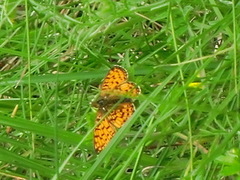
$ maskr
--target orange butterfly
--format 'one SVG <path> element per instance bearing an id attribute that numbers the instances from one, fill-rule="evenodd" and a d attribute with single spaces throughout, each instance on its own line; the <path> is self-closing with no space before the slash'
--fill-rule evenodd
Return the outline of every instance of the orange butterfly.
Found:
<path id="1" fill-rule="evenodd" d="M 98 108 L 96 121 L 97 125 L 94 131 L 94 147 L 97 152 L 101 152 L 109 142 L 115 134 L 117 129 L 121 127 L 131 116 L 135 110 L 134 105 L 132 101 L 132 97 L 136 97 L 140 93 L 140 89 L 135 83 L 127 81 L 128 79 L 128 75 L 127 71 L 123 68 L 119 66 L 113 66 L 108 73 L 100 86 L 100 95 L 98 99 L 92 105 Z"/>

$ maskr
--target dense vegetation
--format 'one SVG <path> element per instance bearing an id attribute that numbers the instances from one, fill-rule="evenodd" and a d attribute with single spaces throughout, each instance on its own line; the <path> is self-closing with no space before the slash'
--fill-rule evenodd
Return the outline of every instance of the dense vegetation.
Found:
<path id="1" fill-rule="evenodd" d="M 240 179 L 240 141 L 239 98 L 240 80 L 239 62 L 240 2 L 227 0 L 187 1 L 145 0 L 117 1 L 105 0 L 101 1 L 75 0 L 61 1 L 9 0 L 0 2 L 1 13 L 0 78 L 0 179 L 146 179 Z M 142 92 L 135 102 L 136 110 L 134 114 L 117 133 L 107 147 L 98 155 L 93 149 L 93 130 L 95 125 L 96 109 L 91 106 L 91 102 L 99 93 L 98 86 L 110 68 L 115 65 L 121 65 L 129 71 L 129 79 L 140 86 Z"/>

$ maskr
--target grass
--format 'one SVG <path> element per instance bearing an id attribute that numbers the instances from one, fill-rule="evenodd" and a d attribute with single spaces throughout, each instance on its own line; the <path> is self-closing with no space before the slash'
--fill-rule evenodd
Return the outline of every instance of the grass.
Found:
<path id="1" fill-rule="evenodd" d="M 149 179 L 240 179 L 240 155 L 239 134 L 240 130 L 239 103 L 239 43 L 240 4 L 236 1 L 160 1 L 77 1 L 13 1 L 0 1 L 1 8 L 0 83 L 0 134 L 0 179 Z M 93 133 L 95 122 L 96 110 L 91 106 L 91 102 L 99 92 L 98 86 L 110 68 L 115 65 L 121 65 L 128 70 L 130 79 L 141 87 L 142 92 L 135 103 L 136 109 L 134 114 L 116 134 L 107 147 L 98 155 L 93 149 Z"/>

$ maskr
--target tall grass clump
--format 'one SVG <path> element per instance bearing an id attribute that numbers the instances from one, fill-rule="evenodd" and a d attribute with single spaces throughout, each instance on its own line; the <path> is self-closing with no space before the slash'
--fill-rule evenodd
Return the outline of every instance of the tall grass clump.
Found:
<path id="1" fill-rule="evenodd" d="M 183 1 L 149 0 L 115 1 L 105 0 L 101 1 L 75 0 L 52 1 L 22 0 L 0 1 L 1 14 L 0 27 L 0 134 L 0 179 L 141 179 L 240 179 L 240 141 L 239 98 L 240 80 L 239 61 L 240 3 L 234 0 L 230 1 Z M 95 126 L 96 110 L 90 105 L 99 93 L 98 86 L 110 68 L 119 64 L 129 71 L 129 79 L 140 86 L 142 92 L 135 101 L 136 111 L 126 123 L 117 132 L 106 148 L 98 155 L 93 148 L 93 131 Z"/>

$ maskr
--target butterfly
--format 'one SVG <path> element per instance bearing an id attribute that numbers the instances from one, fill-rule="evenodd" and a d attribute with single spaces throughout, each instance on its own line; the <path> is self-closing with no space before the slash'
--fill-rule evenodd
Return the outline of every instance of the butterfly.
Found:
<path id="1" fill-rule="evenodd" d="M 134 113 L 135 109 L 133 102 L 133 98 L 140 94 L 141 91 L 139 86 L 132 82 L 128 81 L 128 73 L 123 67 L 119 66 L 115 66 L 110 69 L 99 88 L 100 90 L 100 94 L 97 100 L 93 104 L 94 107 L 98 108 L 96 120 L 96 126 L 94 132 L 94 148 L 98 153 L 102 151 L 113 137 L 118 129 L 122 127 L 123 125 L 131 116 Z"/>

